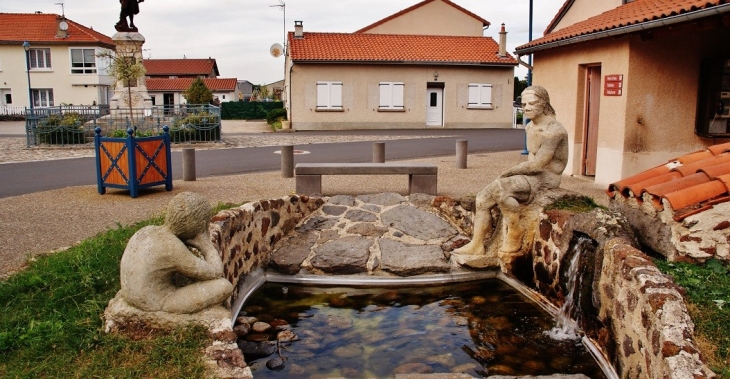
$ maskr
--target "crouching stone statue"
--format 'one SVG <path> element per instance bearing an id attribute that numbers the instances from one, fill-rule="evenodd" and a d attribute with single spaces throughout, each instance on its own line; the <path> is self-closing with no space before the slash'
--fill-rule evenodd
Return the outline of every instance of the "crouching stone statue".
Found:
<path id="1" fill-rule="evenodd" d="M 562 173 L 568 162 L 568 141 L 566 129 L 555 119 L 555 112 L 550 103 L 547 91 L 541 86 L 531 86 L 524 90 L 521 97 L 524 116 L 532 121 L 526 126 L 526 143 L 529 154 L 527 160 L 507 170 L 477 194 L 473 237 L 468 244 L 454 251 L 457 256 L 482 255 L 488 254 L 485 248 L 485 239 L 489 239 L 493 234 L 492 208 L 498 207 L 502 215 L 502 237 L 498 251 L 504 267 L 502 256 L 516 253 L 523 249 L 524 222 L 526 222 L 522 209 L 543 192 L 559 187 Z"/>
<path id="2" fill-rule="evenodd" d="M 222 277 L 223 265 L 220 256 L 211 241 L 208 228 L 211 208 L 207 200 L 198 194 L 184 192 L 175 196 L 169 203 L 164 226 L 146 226 L 135 233 L 128 243 L 120 263 L 121 296 L 127 303 L 144 311 L 160 311 L 177 314 L 194 313 L 222 303 L 232 294 L 232 284 Z M 180 282 L 193 282 L 186 285 L 179 285 Z M 181 275 L 185 280 L 179 281 Z"/>

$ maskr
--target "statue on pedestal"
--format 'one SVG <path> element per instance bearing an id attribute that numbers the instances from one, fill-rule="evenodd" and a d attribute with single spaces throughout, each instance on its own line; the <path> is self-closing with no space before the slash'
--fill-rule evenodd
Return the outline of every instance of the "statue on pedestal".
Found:
<path id="1" fill-rule="evenodd" d="M 453 252 L 458 255 L 485 255 L 485 238 L 492 236 L 494 227 L 491 212 L 493 207 L 498 207 L 502 214 L 504 226 L 502 244 L 499 248 L 500 255 L 513 253 L 521 250 L 524 228 L 520 223 L 520 208 L 530 203 L 539 193 L 559 187 L 563 170 L 567 166 L 568 154 L 568 135 L 562 124 L 555 119 L 555 111 L 551 105 L 547 91 L 541 86 L 531 86 L 524 90 L 521 97 L 523 116 L 532 120 L 526 127 L 526 141 L 528 154 L 528 160 L 513 167 L 504 172 L 477 194 L 473 237 L 469 243 Z"/>
<path id="2" fill-rule="evenodd" d="M 121 7 L 120 18 L 116 25 L 115 24 L 115 29 L 120 32 L 138 32 L 138 28 L 134 24 L 133 20 L 135 15 L 139 13 L 139 3 L 145 0 L 120 0 Z M 129 23 L 127 23 L 127 18 L 129 18 Z"/>

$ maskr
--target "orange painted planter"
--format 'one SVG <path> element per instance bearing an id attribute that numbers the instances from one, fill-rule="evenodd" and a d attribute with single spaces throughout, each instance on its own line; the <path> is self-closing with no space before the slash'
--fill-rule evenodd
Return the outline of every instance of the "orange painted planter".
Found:
<path id="1" fill-rule="evenodd" d="M 167 191 L 172 191 L 172 173 L 170 143 L 169 128 L 164 126 L 164 134 L 160 136 L 135 138 L 131 129 L 128 131 L 128 138 L 101 137 L 101 128 L 95 128 L 95 144 L 98 192 L 103 195 L 107 188 L 129 189 L 131 198 L 136 198 L 140 189 L 161 185 L 165 185 Z"/>

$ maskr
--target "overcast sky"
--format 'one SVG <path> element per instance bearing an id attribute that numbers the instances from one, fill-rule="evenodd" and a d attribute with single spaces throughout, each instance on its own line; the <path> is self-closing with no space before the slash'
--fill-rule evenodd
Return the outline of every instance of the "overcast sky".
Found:
<path id="1" fill-rule="evenodd" d="M 284 42 L 285 30 L 292 31 L 295 19 L 303 21 L 304 31 L 329 32 L 352 32 L 420 2 L 416 0 L 285 0 L 285 13 L 280 8 L 281 0 L 146 0 L 140 4 L 140 14 L 135 17 L 135 23 L 146 40 L 144 47 L 144 58 L 216 58 L 221 78 L 232 77 L 258 84 L 265 84 L 283 79 L 284 57 L 274 58 L 269 53 L 270 45 Z M 114 25 L 118 20 L 120 8 L 119 0 L 1 0 L 0 12 L 23 13 L 43 12 L 61 14 L 61 1 L 67 18 L 111 37 L 115 32 Z M 508 52 L 512 53 L 517 46 L 528 42 L 529 0 L 451 0 L 492 23 L 484 34 L 498 40 L 499 25 L 505 22 L 508 34 Z M 565 0 L 535 0 L 533 4 L 533 39 L 539 38 Z M 515 72 L 522 79 L 527 71 L 521 67 Z"/>

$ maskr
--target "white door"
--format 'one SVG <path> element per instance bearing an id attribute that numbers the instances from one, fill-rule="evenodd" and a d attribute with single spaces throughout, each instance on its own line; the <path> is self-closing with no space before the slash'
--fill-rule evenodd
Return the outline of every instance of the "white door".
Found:
<path id="1" fill-rule="evenodd" d="M 426 126 L 443 126 L 443 88 L 427 88 L 427 105 Z"/>

